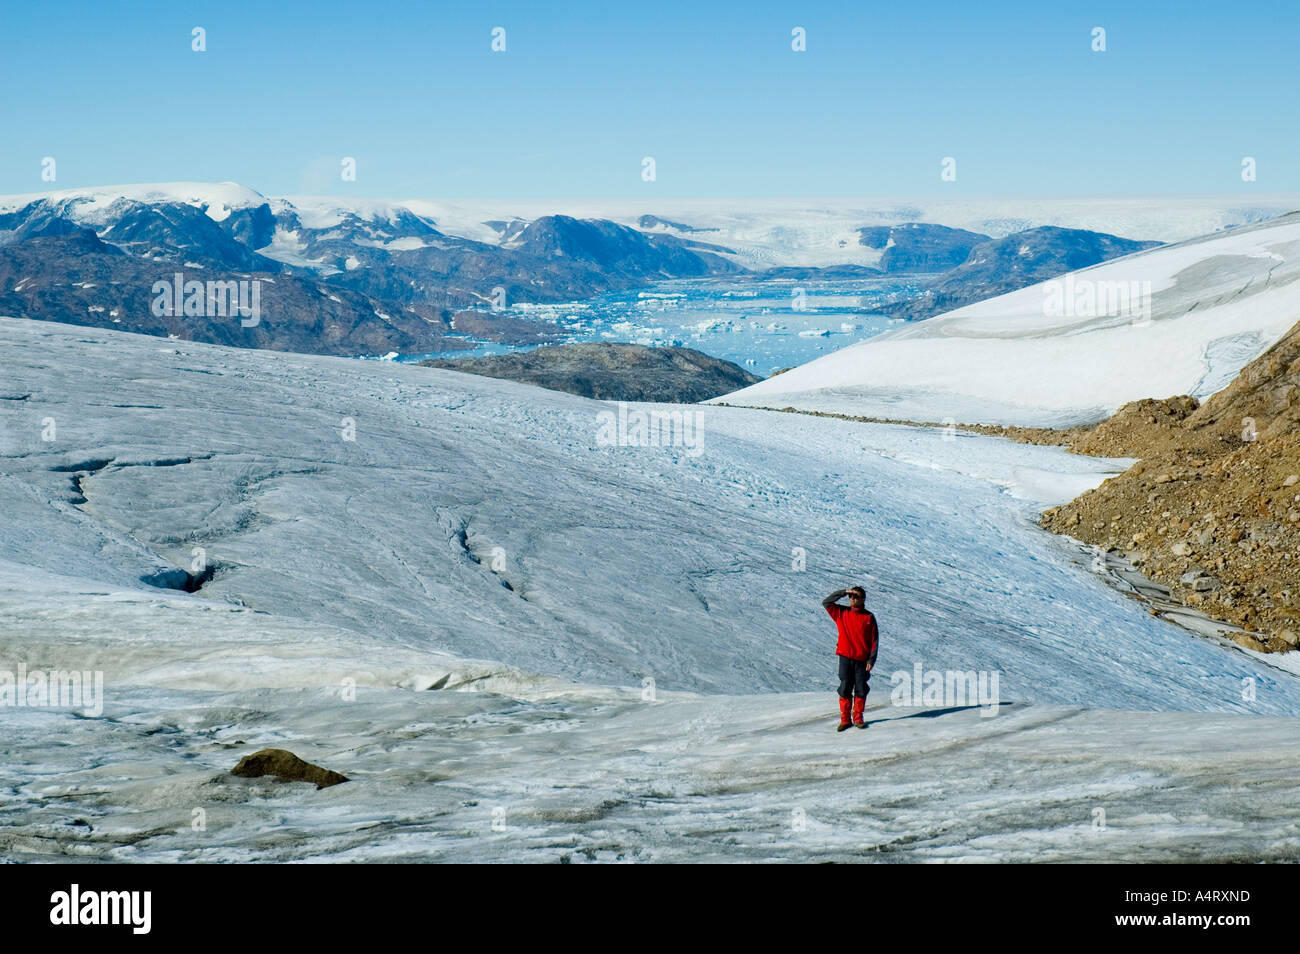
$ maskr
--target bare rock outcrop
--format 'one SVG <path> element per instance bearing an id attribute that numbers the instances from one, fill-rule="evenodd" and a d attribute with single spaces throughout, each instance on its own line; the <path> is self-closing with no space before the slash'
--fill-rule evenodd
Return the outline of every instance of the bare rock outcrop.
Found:
<path id="1" fill-rule="evenodd" d="M 1252 631 L 1235 639 L 1256 650 L 1288 651 L 1296 648 L 1300 631 L 1300 324 L 1264 354 L 1243 369 L 1230 385 L 1200 403 L 1187 395 L 1129 403 L 1096 427 L 1057 433 L 1057 440 L 1079 453 L 1140 458 L 1130 469 L 1069 503 L 1043 512 L 1042 526 L 1106 549 L 1122 551 L 1151 579 L 1169 586 L 1175 599 Z"/>

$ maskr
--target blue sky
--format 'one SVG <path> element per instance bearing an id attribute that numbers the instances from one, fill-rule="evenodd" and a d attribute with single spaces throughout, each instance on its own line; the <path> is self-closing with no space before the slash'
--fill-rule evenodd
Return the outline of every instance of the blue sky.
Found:
<path id="1" fill-rule="evenodd" d="M 1 14 L 0 193 L 171 180 L 236 181 L 268 194 L 321 193 L 382 197 L 859 197 L 1122 196 L 1277 192 L 1300 189 L 1299 5 L 1292 3 L 864 3 L 567 2 L 559 3 L 228 2 L 5 4 Z M 940 181 L 942 158 L 956 158 L 956 182 Z M 357 159 L 356 182 L 341 181 L 340 160 Z M 56 158 L 57 182 L 41 181 L 41 160 Z M 190 50 L 194 26 L 206 29 L 207 52 Z M 1257 182 L 1241 181 L 1244 156 L 1257 160 Z M 807 51 L 790 50 L 794 26 L 806 29 Z M 1091 30 L 1105 27 L 1107 51 L 1092 52 Z M 495 26 L 506 29 L 506 51 L 489 49 Z M 655 157 L 656 181 L 641 179 L 644 156 Z"/>

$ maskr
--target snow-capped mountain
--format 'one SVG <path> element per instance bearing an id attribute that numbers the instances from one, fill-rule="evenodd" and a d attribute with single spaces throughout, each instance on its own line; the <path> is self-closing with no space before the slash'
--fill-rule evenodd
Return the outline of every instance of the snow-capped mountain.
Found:
<path id="1" fill-rule="evenodd" d="M 482 312 L 475 324 L 501 322 L 492 339 L 521 344 L 562 337 L 559 326 L 523 329 L 495 310 L 502 304 L 571 302 L 668 279 L 734 276 L 835 278 L 953 267 L 975 252 L 975 242 L 1033 226 L 1098 226 L 1137 239 L 1159 238 L 1265 218 L 1288 206 L 1282 200 L 1131 203 L 1069 201 L 1010 204 L 952 203 L 641 202 L 634 203 L 381 201 L 328 197 L 269 197 L 233 183 L 174 183 L 94 188 L 0 197 L 0 313 L 241 346 L 335 354 L 421 353 L 467 347 L 454 325 L 457 312 Z M 193 315 L 158 314 L 152 288 L 182 272 L 182 282 L 255 282 L 268 301 L 257 324 L 192 321 Z M 1017 281 L 1029 281 L 1117 253 L 1125 239 L 1078 230 L 1055 255 L 1016 259 L 1028 269 Z M 951 281 L 917 304 L 916 318 L 949 304 L 1002 290 L 975 273 L 953 273 Z M 914 221 L 929 216 L 946 225 Z"/>
<path id="2" fill-rule="evenodd" d="M 1263 194 L 1246 202 L 1238 195 L 1185 198 L 1130 199 L 866 200 L 859 198 L 808 200 L 746 200 L 658 199 L 652 195 L 636 200 L 490 200 L 369 202 L 333 197 L 291 197 L 288 201 L 328 222 L 349 210 L 364 218 L 386 220 L 402 207 L 434 222 L 442 233 L 489 243 L 505 242 L 524 224 L 547 215 L 606 220 L 659 235 L 670 235 L 726 247 L 735 263 L 755 271 L 774 267 L 879 266 L 883 250 L 863 243 L 862 229 L 928 223 L 996 238 L 1043 226 L 1099 232 L 1128 238 L 1172 243 L 1270 219 L 1300 208 L 1300 194 Z"/>
<path id="3" fill-rule="evenodd" d="M 888 314 L 910 320 L 926 318 L 972 303 L 1014 291 L 1032 284 L 1153 247 L 1160 243 L 1126 239 L 1102 233 L 1049 226 L 1040 226 L 974 244 L 963 259 L 924 289 L 920 295 L 882 309 Z"/>
<path id="4" fill-rule="evenodd" d="M 1201 397 L 1215 392 L 1300 320 L 1300 214 L 1130 255 L 891 331 L 718 399 L 729 404 L 807 409 L 900 420 L 1057 426 L 1095 422 L 1132 399 L 1188 394 Z"/>
<path id="5" fill-rule="evenodd" d="M 0 313 L 250 347 L 337 354 L 442 351 L 466 346 L 453 331 L 457 311 L 507 303 L 568 301 L 665 278 L 730 274 L 740 270 L 709 245 L 605 222 L 546 215 L 492 244 L 441 233 L 432 221 L 405 207 L 375 204 L 325 209 L 309 204 L 302 209 L 231 184 L 210 187 L 186 183 L 15 196 L 0 200 Z M 204 308 L 202 292 L 191 310 L 187 290 L 185 310 L 155 307 L 157 283 L 252 283 L 265 299 L 256 322 L 194 321 L 194 317 L 231 318 L 226 309 Z M 548 336 L 544 329 L 528 329 L 521 342 Z"/>

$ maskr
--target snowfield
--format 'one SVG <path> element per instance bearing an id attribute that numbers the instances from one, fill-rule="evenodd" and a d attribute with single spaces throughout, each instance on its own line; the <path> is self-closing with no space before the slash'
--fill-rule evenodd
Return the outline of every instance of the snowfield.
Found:
<path id="1" fill-rule="evenodd" d="M 1034 526 L 1035 515 L 1126 466 L 977 436 L 736 408 L 633 405 L 625 412 L 695 414 L 677 446 L 610 445 L 602 436 L 616 406 L 503 381 L 426 368 L 236 349 L 0 318 L 0 506 L 0 669 L 102 671 L 102 705 L 3 708 L 0 852 L 19 860 L 1134 860 L 1300 858 L 1300 831 L 1290 810 L 1300 678 L 1273 660 L 1159 621 L 1090 571 L 1088 554 Z M 819 599 L 854 580 L 865 584 L 883 636 L 866 731 L 834 732 L 834 629 Z M 283 747 L 353 779 L 330 789 L 229 776 L 237 759 L 262 747 Z M 996 676 L 996 698 L 891 700 L 891 677 L 917 668 Z"/>
<path id="2" fill-rule="evenodd" d="M 0 196 L 0 213 L 17 211 L 27 205 L 44 199 L 63 206 L 67 215 L 75 221 L 87 225 L 101 225 L 109 208 L 121 199 L 144 203 L 173 202 L 191 205 L 197 208 L 206 207 L 207 215 L 215 221 L 223 221 L 236 209 L 256 207 L 266 201 L 262 194 L 233 182 L 212 183 L 173 182 L 167 183 L 126 185 L 60 190 L 49 192 Z"/>
<path id="3" fill-rule="evenodd" d="M 727 404 L 828 411 L 861 416 L 939 422 L 1064 426 L 1096 422 L 1132 399 L 1190 394 L 1203 398 L 1219 389 L 1300 320 L 1300 213 L 1266 223 L 1131 255 L 889 331 L 716 400 Z"/>

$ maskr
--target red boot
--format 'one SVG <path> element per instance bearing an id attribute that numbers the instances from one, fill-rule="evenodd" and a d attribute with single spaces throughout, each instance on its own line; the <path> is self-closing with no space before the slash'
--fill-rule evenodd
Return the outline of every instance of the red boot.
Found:
<path id="1" fill-rule="evenodd" d="M 840 718 L 840 722 L 836 731 L 842 731 L 850 727 L 850 699 L 846 698 L 839 698 Z"/>
<path id="2" fill-rule="evenodd" d="M 865 698 L 861 697 L 857 697 L 853 699 L 852 713 L 853 725 L 859 728 L 865 728 L 867 724 L 863 721 L 863 717 L 865 702 Z"/>

